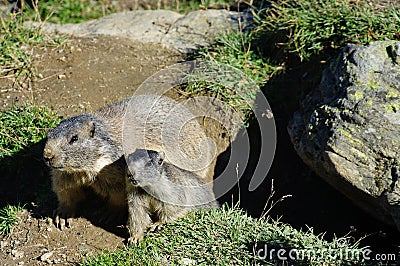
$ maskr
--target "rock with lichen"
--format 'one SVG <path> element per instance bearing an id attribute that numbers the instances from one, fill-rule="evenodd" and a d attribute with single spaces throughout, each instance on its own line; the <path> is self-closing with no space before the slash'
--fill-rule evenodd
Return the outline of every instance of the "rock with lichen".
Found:
<path id="1" fill-rule="evenodd" d="M 378 219 L 388 224 L 397 226 L 400 231 L 400 92 L 400 42 L 392 41 L 374 42 L 367 46 L 348 45 L 324 72 L 320 85 L 302 101 L 300 110 L 296 112 L 288 127 L 289 134 L 297 152 L 304 162 L 326 181 L 344 194 L 356 204 Z"/>

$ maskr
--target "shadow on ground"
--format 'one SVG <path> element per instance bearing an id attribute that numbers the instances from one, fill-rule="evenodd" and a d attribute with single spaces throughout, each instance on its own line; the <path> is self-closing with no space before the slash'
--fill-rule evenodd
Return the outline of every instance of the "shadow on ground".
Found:
<path id="1" fill-rule="evenodd" d="M 298 102 L 310 89 L 318 85 L 323 68 L 318 59 L 306 64 L 300 64 L 281 75 L 270 81 L 264 92 L 274 113 L 277 133 L 277 142 L 276 151 L 273 163 L 263 182 L 256 190 L 249 192 L 249 184 L 258 161 L 261 147 L 260 136 L 260 130 L 256 120 L 252 122 L 247 130 L 250 142 L 250 158 L 245 171 L 238 184 L 219 200 L 233 204 L 240 200 L 240 206 L 253 216 L 258 217 L 262 214 L 271 192 L 271 183 L 274 179 L 274 202 L 286 195 L 293 195 L 276 205 L 268 214 L 274 218 L 280 217 L 280 221 L 287 223 L 298 229 L 306 230 L 310 227 L 314 228 L 314 234 L 324 233 L 324 238 L 331 241 L 334 236 L 341 237 L 347 235 L 353 237 L 354 241 L 366 236 L 361 242 L 361 246 L 370 246 L 374 252 L 393 252 L 398 253 L 398 247 L 400 234 L 393 228 L 387 226 L 376 220 L 357 207 L 348 199 L 321 179 L 306 166 L 295 152 L 286 128 L 289 121 L 299 106 Z M 224 170 L 231 151 L 229 150 L 219 156 L 215 173 L 216 177 Z M 235 168 L 226 170 L 235 178 L 236 174 Z"/>
<path id="2" fill-rule="evenodd" d="M 57 200 L 56 196 L 51 189 L 51 184 L 50 171 L 42 159 L 42 153 L 45 143 L 45 139 L 37 143 L 22 150 L 11 156 L 6 156 L 0 160 L 0 209 L 8 204 L 24 206 L 30 212 L 32 217 L 40 219 L 52 218 L 53 214 L 53 210 L 57 207 Z M 94 225 L 118 236 L 123 237 L 127 237 L 127 232 L 121 227 L 126 223 L 127 213 L 122 215 L 123 219 L 113 220 L 102 222 L 102 210 L 106 211 L 105 206 L 105 201 L 98 196 L 93 191 L 86 189 L 86 199 L 80 206 L 78 217 L 82 217 L 88 220 Z"/>

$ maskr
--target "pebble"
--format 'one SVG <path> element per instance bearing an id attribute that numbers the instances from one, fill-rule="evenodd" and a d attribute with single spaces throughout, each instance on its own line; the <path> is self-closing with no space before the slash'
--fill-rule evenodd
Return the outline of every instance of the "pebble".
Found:
<path id="1" fill-rule="evenodd" d="M 191 265 L 195 263 L 195 261 L 191 259 L 187 258 L 182 258 L 180 263 L 183 265 Z"/>
<path id="2" fill-rule="evenodd" d="M 78 246 L 78 250 L 81 252 L 87 252 L 88 250 L 88 248 L 83 246 Z"/>
<path id="3" fill-rule="evenodd" d="M 12 256 L 13 254 L 14 259 L 18 259 L 23 257 L 24 256 L 24 252 L 23 251 L 13 250 L 11 252 Z"/>
<path id="4" fill-rule="evenodd" d="M 54 251 L 50 251 L 52 252 L 43 253 L 45 254 L 41 255 L 40 260 L 44 262 L 44 261 L 48 261 L 50 257 L 54 254 Z"/>

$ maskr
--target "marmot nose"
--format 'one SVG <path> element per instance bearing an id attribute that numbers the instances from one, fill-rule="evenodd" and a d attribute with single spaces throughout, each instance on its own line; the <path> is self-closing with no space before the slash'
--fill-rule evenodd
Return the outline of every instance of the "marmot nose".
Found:
<path id="1" fill-rule="evenodd" d="M 55 157 L 54 156 L 51 149 L 47 148 L 45 148 L 43 152 L 43 156 L 46 163 L 50 164 L 51 160 Z"/>

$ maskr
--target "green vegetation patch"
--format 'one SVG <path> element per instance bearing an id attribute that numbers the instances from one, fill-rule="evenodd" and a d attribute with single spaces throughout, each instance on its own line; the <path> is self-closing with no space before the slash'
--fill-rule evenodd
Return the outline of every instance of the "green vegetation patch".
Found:
<path id="1" fill-rule="evenodd" d="M 15 106 L 3 112 L 0 112 L 0 159 L 6 156 L 10 156 L 24 148 L 43 139 L 46 135 L 47 129 L 55 127 L 59 123 L 60 119 L 55 114 L 44 107 L 33 106 L 27 104 L 22 106 Z"/>
<path id="2" fill-rule="evenodd" d="M 191 11 L 202 9 L 229 9 L 233 1 L 227 0 L 197 0 L 187 1 L 165 0 L 163 6 L 158 5 L 154 7 L 159 8 L 159 7 L 171 10 L 175 10 L 181 13 L 187 13 Z"/>
<path id="3" fill-rule="evenodd" d="M 177 11 L 183 13 L 187 13 L 194 10 L 213 8 L 229 8 L 231 1 L 225 0 L 207 0 L 185 1 L 166 0 L 162 1 L 155 0 L 145 1 L 123 1 L 101 0 L 63 0 L 59 1 L 55 0 L 48 0 L 46 1 L 38 1 L 37 7 L 31 8 L 25 8 L 24 11 L 29 18 L 34 19 L 39 15 L 41 20 L 45 20 L 49 22 L 62 24 L 71 23 L 78 23 L 89 20 L 96 19 L 100 17 L 126 9 L 138 10 L 143 9 L 165 9 Z"/>
<path id="4" fill-rule="evenodd" d="M 84 259 L 81 265 L 197 265 L 261 265 L 282 263 L 275 257 L 270 260 L 268 256 L 264 258 L 264 250 L 266 246 L 275 249 L 284 248 L 288 251 L 294 248 L 301 250 L 335 250 L 335 255 L 348 249 L 361 250 L 345 241 L 341 241 L 339 246 L 337 240 L 330 243 L 315 235 L 311 231 L 305 232 L 298 231 L 287 225 L 270 219 L 253 219 L 239 209 L 225 206 L 223 208 L 214 210 L 193 212 L 184 218 L 164 226 L 160 231 L 149 233 L 138 246 L 131 246 L 116 252 L 105 252 L 99 255 Z M 357 262 L 357 258 L 345 259 L 341 260 L 336 258 L 332 260 L 329 256 L 320 260 L 309 259 L 305 256 L 296 261 L 296 265 L 326 265 L 335 262 L 331 265 L 350 265 Z"/>
<path id="5" fill-rule="evenodd" d="M 23 207 L 19 205 L 16 206 L 8 205 L 0 209 L 0 234 L 2 234 L 7 235 L 11 233 L 14 226 L 18 223 L 20 219 L 18 216 L 23 210 L 24 212 L 24 207 Z"/>
<path id="6" fill-rule="evenodd" d="M 235 31 L 229 33 L 223 34 L 218 37 L 213 45 L 201 49 L 195 58 L 203 61 L 209 66 L 206 73 L 200 73 L 188 77 L 188 86 L 182 90 L 182 94 L 190 97 L 201 94 L 216 97 L 226 103 L 229 108 L 233 108 L 246 126 L 253 113 L 253 103 L 257 94 L 260 90 L 260 86 L 264 85 L 271 77 L 280 71 L 282 67 L 271 64 L 268 59 L 262 57 L 256 48 L 252 47 L 254 36 L 252 32 L 243 32 Z"/>
<path id="7" fill-rule="evenodd" d="M 116 11 L 116 7 L 113 4 L 111 0 L 99 0 L 95 1 L 89 0 L 63 0 L 59 1 L 55 0 L 49 0 L 47 1 L 38 1 L 37 7 L 33 9 L 27 8 L 25 10 L 25 16 L 32 19 L 36 18 L 39 14 L 40 20 L 45 20 L 49 22 L 62 24 L 69 23 L 79 23 L 84 21 L 98 18 L 114 12 Z"/>
<path id="8" fill-rule="evenodd" d="M 241 71 L 258 84 L 261 85 L 267 82 L 271 76 L 281 69 L 281 68 L 271 64 L 267 58 L 263 58 L 257 48 L 252 45 L 254 38 L 253 32 L 248 32 L 234 31 L 218 36 L 216 39 L 214 44 L 209 47 L 204 48 L 200 50 L 199 54 L 202 59 L 210 61 L 214 61 L 219 63 L 226 64 Z"/>
<path id="9" fill-rule="evenodd" d="M 295 53 L 303 60 L 321 52 L 344 47 L 348 43 L 367 44 L 373 41 L 389 39 L 400 39 L 400 9 L 387 4 L 385 8 L 375 9 L 373 1 L 324 0 L 277 0 L 272 2 L 272 6 L 266 10 L 261 21 L 261 25 L 258 30 L 263 36 L 264 42 L 273 42 L 282 49 L 290 53 Z"/>
<path id="10" fill-rule="evenodd" d="M 32 48 L 36 46 L 58 46 L 63 39 L 57 38 L 52 38 L 42 33 L 40 27 L 27 27 L 23 25 L 25 19 L 21 16 L 14 18 L 10 17 L 7 19 L 0 17 L 0 55 L 0 76 L 14 77 L 16 81 L 21 78 L 33 78 L 34 72 L 31 66 L 31 57 L 33 50 Z"/>

